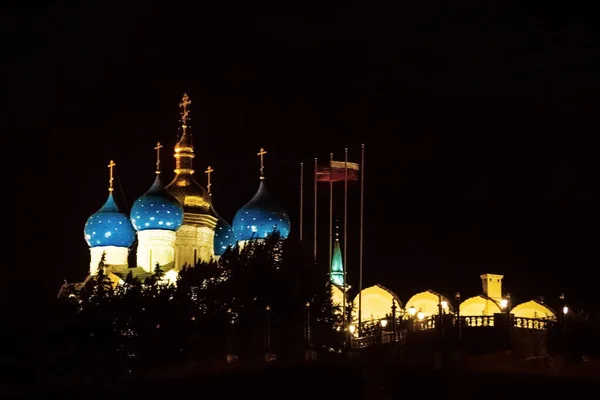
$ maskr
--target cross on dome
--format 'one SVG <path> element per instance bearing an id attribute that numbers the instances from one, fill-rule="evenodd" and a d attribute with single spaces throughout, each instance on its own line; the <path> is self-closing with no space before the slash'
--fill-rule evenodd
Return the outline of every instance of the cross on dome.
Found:
<path id="1" fill-rule="evenodd" d="M 261 147 L 260 151 L 256 154 L 260 157 L 260 179 L 263 180 L 264 178 L 264 155 L 268 153 L 267 152 L 264 148 Z"/>
<path id="2" fill-rule="evenodd" d="M 211 179 L 210 181 L 211 176 L 210 174 L 215 170 L 210 166 L 208 166 L 205 172 L 207 175 L 207 189 L 208 193 L 210 193 L 211 183 Z"/>
<path id="3" fill-rule="evenodd" d="M 109 170 L 109 192 L 111 192 L 114 190 L 113 185 L 113 169 L 116 164 L 115 164 L 113 160 L 111 160 L 108 166 Z"/>
<path id="4" fill-rule="evenodd" d="M 157 141 L 157 145 L 153 148 L 156 150 L 156 173 L 157 175 L 160 174 L 160 149 L 163 147 L 161 143 Z"/>

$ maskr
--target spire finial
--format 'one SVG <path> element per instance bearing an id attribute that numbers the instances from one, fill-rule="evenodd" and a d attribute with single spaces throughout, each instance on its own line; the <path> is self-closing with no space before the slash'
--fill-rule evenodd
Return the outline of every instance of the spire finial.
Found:
<path id="1" fill-rule="evenodd" d="M 156 171 L 155 171 L 157 175 L 160 174 L 160 149 L 163 147 L 161 143 L 157 141 L 157 145 L 153 148 L 156 150 Z"/>
<path id="2" fill-rule="evenodd" d="M 187 127 L 187 119 L 189 115 L 190 110 L 189 112 L 188 106 L 191 105 L 191 101 L 186 93 L 185 92 L 179 105 L 179 107 L 182 109 L 181 114 L 182 129 L 185 131 Z"/>
<path id="3" fill-rule="evenodd" d="M 211 173 L 215 170 L 210 166 L 208 166 L 205 172 L 207 175 L 207 190 L 210 195 L 211 181 Z"/>
<path id="4" fill-rule="evenodd" d="M 267 152 L 264 148 L 261 147 L 260 151 L 256 154 L 260 157 L 260 179 L 263 180 L 264 178 L 264 155 L 268 153 Z"/>
<path id="5" fill-rule="evenodd" d="M 114 181 L 113 174 L 113 169 L 116 164 L 115 164 L 113 160 L 110 160 L 110 162 L 108 166 L 109 170 L 109 192 L 111 192 L 114 190 L 113 185 L 113 179 Z"/>

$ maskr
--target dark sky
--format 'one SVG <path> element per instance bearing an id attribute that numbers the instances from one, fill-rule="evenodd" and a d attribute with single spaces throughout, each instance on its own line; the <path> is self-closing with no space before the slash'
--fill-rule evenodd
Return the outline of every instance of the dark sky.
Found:
<path id="1" fill-rule="evenodd" d="M 314 156 L 325 161 L 331 151 L 342 159 L 344 146 L 349 146 L 351 161 L 359 161 L 361 142 L 366 145 L 365 192 L 365 284 L 381 282 L 406 299 L 417 290 L 429 289 L 472 296 L 480 291 L 479 273 L 504 273 L 506 290 L 521 301 L 542 294 L 552 303 L 562 291 L 577 305 L 591 300 L 591 291 L 600 276 L 597 266 L 597 227 L 591 187 L 597 182 L 592 161 L 597 147 L 591 146 L 597 128 L 598 90 L 600 86 L 597 41 L 584 10 L 511 8 L 505 4 L 466 6 L 439 4 L 396 6 L 367 2 L 343 7 L 323 6 L 292 10 L 290 6 L 187 6 L 178 2 L 131 7 L 103 2 L 93 5 L 6 11 L 2 22 L 12 43 L 7 72 L 10 102 L 17 109 L 6 116 L 20 144 L 14 155 L 19 159 L 18 188 L 17 248 L 27 256 L 16 271 L 41 298 L 55 295 L 63 279 L 82 280 L 88 267 L 88 251 L 82 232 L 86 218 L 100 207 L 106 198 L 108 160 L 117 162 L 119 200 L 126 207 L 149 187 L 153 179 L 155 142 L 164 142 L 165 179 L 170 179 L 173 162 L 171 151 L 177 136 L 178 102 L 184 91 L 191 96 L 197 179 L 205 184 L 202 172 L 209 163 L 215 170 L 212 185 L 215 209 L 228 220 L 251 198 L 258 185 L 258 148 L 267 148 L 266 169 L 270 191 L 287 207 L 297 234 L 299 162 L 306 162 L 305 234 L 312 232 L 312 182 L 308 181 Z M 358 261 L 358 184 L 350 184 L 348 269 L 355 287 Z M 320 201 L 320 234 L 327 234 L 327 196 L 324 189 Z M 337 192 L 336 219 L 342 220 L 341 191 Z"/>

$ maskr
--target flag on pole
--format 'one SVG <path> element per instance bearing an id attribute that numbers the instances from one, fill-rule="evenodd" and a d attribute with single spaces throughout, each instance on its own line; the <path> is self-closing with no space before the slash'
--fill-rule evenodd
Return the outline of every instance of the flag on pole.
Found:
<path id="1" fill-rule="evenodd" d="M 330 160 L 330 166 L 319 166 L 317 169 L 317 181 L 322 182 L 329 182 L 344 181 L 345 177 L 345 171 L 346 161 L 336 161 Z M 347 179 L 350 181 L 357 181 L 359 177 L 358 170 L 359 172 L 359 164 L 357 163 L 347 162 Z"/>

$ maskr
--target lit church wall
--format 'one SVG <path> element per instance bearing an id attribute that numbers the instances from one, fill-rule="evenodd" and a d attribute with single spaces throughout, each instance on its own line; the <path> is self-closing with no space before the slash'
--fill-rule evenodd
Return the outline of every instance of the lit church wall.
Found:
<path id="1" fill-rule="evenodd" d="M 99 246 L 97 247 L 90 247 L 90 275 L 96 275 L 98 272 L 98 266 L 101 260 L 103 254 L 105 254 L 105 265 L 128 265 L 128 258 L 129 250 L 127 247 L 107 246 Z"/>
<path id="2" fill-rule="evenodd" d="M 193 266 L 197 261 L 208 261 L 214 256 L 214 229 L 207 226 L 198 226 L 183 224 L 176 233 L 175 250 L 175 265 L 176 269 L 180 269 L 185 265 Z"/>
<path id="3" fill-rule="evenodd" d="M 152 273 L 157 263 L 162 266 L 166 265 L 174 261 L 174 249 L 176 237 L 176 233 L 168 230 L 146 230 L 138 232 L 137 265 L 141 267 L 147 272 Z"/>
<path id="4" fill-rule="evenodd" d="M 548 318 L 546 319 L 556 320 L 556 316 L 554 312 L 544 305 L 534 300 L 533 300 L 520 304 L 511 309 L 511 313 L 517 317 L 528 318 Z"/>
<path id="5" fill-rule="evenodd" d="M 380 319 L 384 318 L 392 313 L 392 305 L 395 300 L 398 313 L 402 307 L 402 303 L 396 294 L 379 284 L 363 289 L 361 293 L 362 298 L 361 317 L 362 321 L 366 321 L 376 319 Z M 353 319 L 358 321 L 359 297 L 358 295 L 354 298 L 353 305 Z"/>

